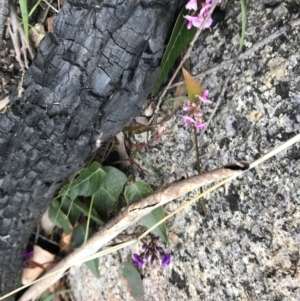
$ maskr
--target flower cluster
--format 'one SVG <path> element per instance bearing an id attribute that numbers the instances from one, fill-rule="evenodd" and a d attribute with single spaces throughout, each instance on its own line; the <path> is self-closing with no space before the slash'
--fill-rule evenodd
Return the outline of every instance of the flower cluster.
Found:
<path id="1" fill-rule="evenodd" d="M 211 104 L 212 102 L 208 97 L 209 91 L 205 90 L 202 96 L 198 95 L 195 96 L 199 99 L 199 105 L 195 102 L 191 103 L 188 105 L 183 107 L 184 112 L 185 111 L 189 111 L 188 115 L 184 115 L 180 116 L 184 119 L 184 122 L 185 126 L 189 126 L 187 125 L 192 124 L 200 130 L 204 130 L 206 124 L 203 120 L 202 117 L 202 113 L 199 107 L 200 104 L 203 103 Z"/>
<path id="2" fill-rule="evenodd" d="M 135 266 L 142 267 L 147 260 L 149 259 L 150 265 L 153 265 L 154 261 L 159 259 L 160 257 L 161 261 L 161 267 L 164 267 L 170 264 L 171 258 L 171 254 L 167 253 L 164 252 L 163 248 L 157 245 L 157 243 L 159 239 L 159 237 L 155 237 L 153 235 L 149 243 L 149 244 L 144 243 L 142 247 L 144 251 L 140 254 L 134 253 L 132 256 L 133 261 Z"/>
<path id="3" fill-rule="evenodd" d="M 213 4 L 214 1 L 218 1 L 219 3 L 223 0 L 205 0 L 205 4 L 201 3 L 202 8 L 201 9 L 198 15 L 194 16 L 190 16 L 190 15 L 183 16 L 188 22 L 187 28 L 189 29 L 193 26 L 198 28 L 202 24 L 208 13 Z M 185 7 L 187 8 L 185 9 L 197 11 L 198 9 L 198 1 L 196 0 L 189 0 Z M 208 28 L 211 26 L 212 22 L 212 18 L 210 17 L 204 26 L 204 28 Z"/>

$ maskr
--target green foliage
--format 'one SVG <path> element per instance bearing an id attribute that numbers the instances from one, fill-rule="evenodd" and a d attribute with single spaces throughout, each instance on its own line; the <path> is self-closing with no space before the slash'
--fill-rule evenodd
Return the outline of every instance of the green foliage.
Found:
<path id="1" fill-rule="evenodd" d="M 62 211 L 66 203 L 71 207 L 70 212 L 72 212 L 72 210 L 78 210 L 86 216 L 89 214 L 89 208 L 77 198 L 73 201 L 71 202 L 68 198 L 64 198 L 62 205 Z M 101 220 L 96 211 L 92 211 L 90 214 L 90 218 L 94 221 L 101 226 L 102 226 L 106 223 L 102 220 Z M 73 226 L 75 224 L 70 220 Z M 67 216 L 69 216 L 68 213 Z M 76 220 L 77 222 L 77 219 Z"/>
<path id="2" fill-rule="evenodd" d="M 127 182 L 127 178 L 124 173 L 117 169 L 113 167 L 103 167 L 103 169 L 106 173 L 106 177 L 101 181 L 101 185 L 98 186 L 98 190 L 95 193 L 94 207 L 97 212 L 102 219 L 107 220 L 110 212 L 116 204 L 126 182 Z"/>
<path id="3" fill-rule="evenodd" d="M 141 181 L 137 181 L 127 187 L 124 194 L 128 204 L 132 204 L 149 195 L 153 193 L 151 186 L 147 183 Z M 141 219 L 141 220 L 147 228 L 150 228 L 159 221 L 164 218 L 164 212 L 162 207 L 158 207 L 150 213 Z M 164 222 L 151 231 L 154 235 L 160 237 L 163 241 L 167 242 L 166 226 Z"/>
<path id="4" fill-rule="evenodd" d="M 73 206 L 74 202 L 72 202 L 68 199 L 66 198 L 65 197 L 64 202 L 61 203 L 61 207 L 57 208 L 57 209 L 62 211 L 68 218 L 72 226 L 74 226 L 76 223 L 79 216 L 81 212 L 76 206 Z"/>
<path id="5" fill-rule="evenodd" d="M 29 27 L 31 26 L 29 23 L 29 19 L 41 3 L 43 1 L 41 0 L 36 1 L 36 2 L 28 14 L 28 5 L 27 0 L 19 0 L 19 4 L 21 13 L 21 17 L 24 30 L 25 37 L 28 42 L 29 31 Z"/>
<path id="6" fill-rule="evenodd" d="M 159 207 L 153 210 L 153 211 L 142 218 L 141 220 L 146 227 L 149 228 L 150 228 L 158 222 L 162 220 L 165 216 L 164 214 L 163 207 Z M 159 237 L 165 242 L 167 242 L 166 226 L 165 222 L 163 222 L 151 231 L 154 235 Z"/>
<path id="7" fill-rule="evenodd" d="M 95 277 L 98 279 L 100 278 L 99 265 L 99 260 L 100 259 L 96 258 L 91 260 L 85 263 L 86 265 Z"/>
<path id="8" fill-rule="evenodd" d="M 126 187 L 124 195 L 125 195 L 126 200 L 129 205 L 134 203 L 147 196 L 153 193 L 153 191 L 150 185 L 144 182 L 140 181 L 135 181 L 137 182 L 133 183 Z"/>
<path id="9" fill-rule="evenodd" d="M 135 300 L 138 301 L 142 301 L 143 299 L 143 285 L 141 277 L 138 271 L 132 264 L 128 262 L 124 262 L 121 266 L 119 273 L 125 282 L 128 288 L 130 293 Z"/>
<path id="10" fill-rule="evenodd" d="M 57 200 L 53 200 L 51 204 L 50 205 L 48 213 L 50 219 L 53 223 L 54 224 L 59 227 L 62 228 L 65 233 L 68 234 L 71 232 L 71 226 L 68 217 L 60 210 L 61 206 L 60 202 Z"/>
<path id="11" fill-rule="evenodd" d="M 187 27 L 187 23 L 183 16 L 189 13 L 184 7 L 179 15 L 177 19 L 173 30 L 168 44 L 161 63 L 162 68 L 161 73 L 157 81 L 153 91 L 152 95 L 155 95 L 158 91 L 163 82 L 173 66 L 176 60 L 179 56 L 185 50 L 192 40 L 198 28 L 193 27 L 188 30 Z"/>
<path id="12" fill-rule="evenodd" d="M 77 248 L 81 246 L 85 241 L 86 237 L 86 233 L 88 233 L 88 229 L 87 224 L 80 224 L 74 227 L 71 242 L 71 244 L 73 248 Z M 98 258 L 96 258 L 94 259 L 89 261 L 85 263 L 95 277 L 99 279 L 100 278 L 99 267 L 99 262 Z"/>
<path id="13" fill-rule="evenodd" d="M 27 0 L 20 0 L 19 2 L 21 14 L 23 26 L 26 39 L 27 40 L 28 40 L 29 30 L 29 24 L 28 13 Z"/>
<path id="14" fill-rule="evenodd" d="M 96 192 L 104 179 L 106 178 L 106 174 L 104 170 L 100 166 L 99 162 L 93 162 L 90 166 L 81 170 L 77 179 L 65 187 L 61 192 L 61 196 L 68 196 L 72 200 L 79 196 L 86 196 L 84 197 L 90 196 Z"/>
<path id="15" fill-rule="evenodd" d="M 125 189 L 127 178 L 125 174 L 114 167 L 101 167 L 98 162 L 93 162 L 91 165 L 81 170 L 76 178 L 62 189 L 60 195 L 52 201 L 49 211 L 49 216 L 55 225 L 62 228 L 65 233 L 69 234 L 72 230 L 72 225 L 74 226 L 72 235 L 71 244 L 74 249 L 85 243 L 89 235 L 90 222 L 94 221 L 99 225 L 103 226 L 110 216 L 116 214 L 125 206 L 132 204 L 153 193 L 152 189 L 149 184 L 141 181 L 128 185 Z M 157 208 L 142 219 L 147 228 L 151 227 L 158 221 L 164 217 L 163 208 Z M 163 240 L 167 241 L 165 222 L 152 231 L 152 232 Z M 99 263 L 97 258 L 87 263 L 88 267 L 95 276 L 99 278 Z M 83 214 L 85 217 L 86 223 L 78 223 L 83 218 L 78 218 Z"/>

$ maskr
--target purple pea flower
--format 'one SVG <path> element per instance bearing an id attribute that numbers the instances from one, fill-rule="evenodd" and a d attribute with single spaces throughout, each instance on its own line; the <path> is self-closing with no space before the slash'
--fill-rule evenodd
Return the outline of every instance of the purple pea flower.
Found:
<path id="1" fill-rule="evenodd" d="M 184 125 L 187 126 L 192 123 L 193 123 L 197 122 L 191 117 L 186 115 L 181 115 L 181 116 L 184 120 Z"/>
<path id="2" fill-rule="evenodd" d="M 198 99 L 204 103 L 211 104 L 212 102 L 209 98 L 208 100 L 209 91 L 207 90 L 205 90 L 202 96 L 198 95 L 195 96 L 199 98 Z"/>
<path id="3" fill-rule="evenodd" d="M 142 267 L 144 263 L 143 257 L 135 253 L 132 255 L 132 256 L 134 263 L 135 266 Z"/>
<path id="4" fill-rule="evenodd" d="M 161 247 L 156 243 L 159 241 L 159 237 L 157 237 L 153 235 L 151 235 L 151 239 L 149 243 L 145 243 L 141 246 L 144 251 L 140 254 L 134 253 L 132 256 L 133 261 L 135 266 L 140 267 L 141 267 L 148 261 L 151 267 L 153 265 L 155 260 L 161 259 L 161 266 L 163 267 L 167 266 L 170 262 L 171 259 L 170 254 L 165 253 L 162 247 Z"/>
<path id="5" fill-rule="evenodd" d="M 165 253 L 167 254 L 164 254 L 163 258 L 162 256 L 161 265 L 163 267 L 165 267 L 170 264 L 171 260 L 171 254 Z"/>
<path id="6" fill-rule="evenodd" d="M 25 260 L 29 260 L 33 255 L 33 251 L 31 250 L 32 251 L 25 250 L 23 253 L 23 259 Z"/>
<path id="7" fill-rule="evenodd" d="M 203 131 L 205 128 L 207 124 L 208 123 L 202 122 L 196 122 L 195 125 L 195 127 L 199 129 L 201 131 Z"/>
<path id="8" fill-rule="evenodd" d="M 23 266 L 25 267 L 29 267 L 29 264 L 31 257 L 32 259 L 33 253 L 32 249 L 31 251 L 30 251 L 26 249 L 23 253 Z"/>
<path id="9" fill-rule="evenodd" d="M 188 22 L 187 29 L 191 29 L 192 27 L 193 26 L 197 28 L 199 28 L 202 22 L 202 18 L 201 18 L 198 16 L 193 16 L 185 15 L 187 16 L 183 16 Z"/>

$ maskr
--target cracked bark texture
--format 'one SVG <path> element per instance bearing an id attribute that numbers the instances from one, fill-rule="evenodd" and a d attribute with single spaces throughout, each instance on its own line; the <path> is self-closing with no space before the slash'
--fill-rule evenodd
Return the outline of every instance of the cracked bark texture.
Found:
<path id="1" fill-rule="evenodd" d="M 69 176 L 84 166 L 93 152 L 101 143 L 118 132 L 138 113 L 154 84 L 159 72 L 159 66 L 165 43 L 173 24 L 180 1 L 172 0 L 144 1 L 131 0 L 121 1 L 111 1 L 69 0 L 63 6 L 55 21 L 55 34 L 48 34 L 40 45 L 35 59 L 24 80 L 24 92 L 21 98 L 15 97 L 12 101 L 10 110 L 0 117 L 0 297 L 14 289 L 19 283 L 23 251 L 26 246 L 29 236 L 40 217 L 46 209 L 60 184 Z"/>

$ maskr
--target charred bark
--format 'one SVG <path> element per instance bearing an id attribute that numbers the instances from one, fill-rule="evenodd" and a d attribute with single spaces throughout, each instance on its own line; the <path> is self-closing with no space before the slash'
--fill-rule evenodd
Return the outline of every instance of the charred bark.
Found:
<path id="1" fill-rule="evenodd" d="M 69 176 L 84 166 L 95 149 L 104 141 L 114 135 L 133 119 L 138 112 L 153 87 L 159 71 L 159 66 L 166 40 L 171 30 L 180 1 L 174 0 L 109 0 L 94 2 L 90 0 L 67 0 L 55 20 L 55 34 L 48 34 L 40 45 L 35 59 L 24 81 L 24 92 L 21 98 L 13 99 L 10 110 L 0 117 L 0 296 L 12 290 L 19 284 L 23 250 L 34 227 L 49 204 L 60 184 Z"/>

